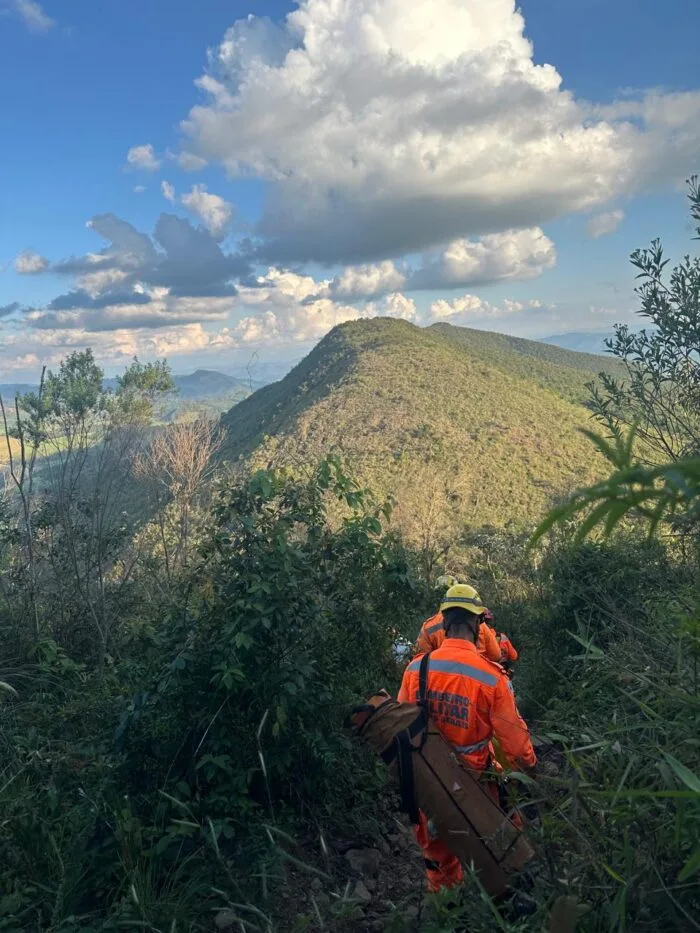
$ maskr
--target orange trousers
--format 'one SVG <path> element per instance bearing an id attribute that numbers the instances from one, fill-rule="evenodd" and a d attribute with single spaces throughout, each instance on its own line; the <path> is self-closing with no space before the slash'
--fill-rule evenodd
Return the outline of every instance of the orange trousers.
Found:
<path id="1" fill-rule="evenodd" d="M 419 810 L 419 823 L 414 826 L 414 835 L 422 851 L 425 865 L 428 887 L 431 892 L 437 892 L 443 887 L 449 888 L 461 883 L 464 877 L 462 865 L 459 860 L 441 840 L 431 837 L 428 818 L 423 812 Z"/>

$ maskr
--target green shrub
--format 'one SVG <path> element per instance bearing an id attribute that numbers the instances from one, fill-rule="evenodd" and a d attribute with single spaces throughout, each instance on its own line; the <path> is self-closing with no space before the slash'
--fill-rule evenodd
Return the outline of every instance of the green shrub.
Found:
<path id="1" fill-rule="evenodd" d="M 539 592 L 529 605 L 524 626 L 523 657 L 515 683 L 520 702 L 545 744 L 539 747 L 543 770 L 536 793 L 542 800 L 543 825 L 540 843 L 546 860 L 537 875 L 535 898 L 544 911 L 559 896 L 575 896 L 582 915 L 577 929 L 585 933 L 648 929 L 689 930 L 689 917 L 697 916 L 700 818 L 700 708 L 698 704 L 697 658 L 700 647 L 699 608 L 692 569 L 674 559 L 660 542 L 622 534 L 614 540 L 571 545 L 562 540 L 551 548 L 539 571 Z"/>
<path id="2" fill-rule="evenodd" d="M 22 691 L 22 703 L 0 707 L 0 739 L 7 764 L 0 784 L 4 829 L 0 839 L 0 878 L 10 900 L 0 901 L 0 930 L 20 920 L 38 930 L 55 929 L 70 917 L 110 924 L 165 924 L 189 911 L 195 916 L 222 901 L 212 890 L 225 890 L 233 901 L 262 899 L 281 859 L 294 854 L 287 833 L 319 836 L 340 827 L 357 838 L 373 834 L 383 802 L 376 797 L 386 778 L 378 762 L 345 734 L 341 724 L 350 706 L 381 686 L 395 687 L 398 674 L 391 648 L 399 622 L 410 616 L 420 587 L 401 543 L 381 530 L 384 510 L 375 507 L 334 461 L 325 461 L 307 482 L 273 471 L 220 485 L 198 565 L 164 609 L 162 618 L 125 644 L 130 653 L 100 674 L 72 662 L 52 643 L 46 643 Z M 331 527 L 327 519 L 329 506 L 344 517 Z"/>

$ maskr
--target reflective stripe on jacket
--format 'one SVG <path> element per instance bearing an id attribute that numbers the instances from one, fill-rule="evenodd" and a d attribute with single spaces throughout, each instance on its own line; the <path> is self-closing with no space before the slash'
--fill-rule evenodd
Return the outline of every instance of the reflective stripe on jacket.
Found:
<path id="1" fill-rule="evenodd" d="M 423 623 L 414 650 L 414 656 L 434 650 L 441 646 L 445 638 L 442 612 L 438 612 Z M 482 623 L 479 628 L 479 635 L 476 648 L 489 660 L 499 662 L 502 656 L 502 652 L 495 633 L 488 625 Z"/>
<path id="2" fill-rule="evenodd" d="M 491 740 L 496 737 L 507 761 L 515 768 L 529 768 L 537 763 L 528 728 L 517 709 L 510 681 L 500 667 L 481 656 L 473 643 L 463 639 L 445 638 L 441 646 L 433 651 L 430 656 L 427 690 L 430 717 L 467 766 L 475 770 L 485 770 L 491 763 Z M 411 662 L 405 671 L 398 699 L 403 702 L 419 702 L 420 656 Z"/>

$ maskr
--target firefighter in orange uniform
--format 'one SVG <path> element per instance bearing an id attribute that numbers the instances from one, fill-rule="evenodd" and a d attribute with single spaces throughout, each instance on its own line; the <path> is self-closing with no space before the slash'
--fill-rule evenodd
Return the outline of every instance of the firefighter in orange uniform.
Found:
<path id="1" fill-rule="evenodd" d="M 511 684 L 501 667 L 482 656 L 476 648 L 484 607 L 475 589 L 465 584 L 456 584 L 448 590 L 441 605 L 445 632 L 441 645 L 430 652 L 427 682 L 427 694 L 430 717 L 468 769 L 481 773 L 499 769 L 493 757 L 492 740 L 496 738 L 508 764 L 519 771 L 532 771 L 537 762 L 527 726 L 517 710 Z M 415 836 L 423 851 L 429 887 L 433 891 L 459 883 L 463 878 L 462 865 L 446 844 L 433 837 L 428 819 L 422 812 Z M 419 702 L 420 656 L 407 666 L 398 698 L 402 702 Z M 498 779 L 483 774 L 489 790 L 498 802 Z"/>
<path id="2" fill-rule="evenodd" d="M 445 637 L 442 612 L 439 612 L 425 621 L 422 626 L 414 650 L 414 657 L 436 649 L 441 645 Z M 489 625 L 481 625 L 476 649 L 487 658 L 492 661 L 500 662 L 502 657 L 502 651 L 493 628 Z M 455 578 L 446 575 L 437 582 L 447 580 L 447 588 L 457 584 Z M 485 610 L 491 622 L 494 618 L 489 611 Z"/>
<path id="3" fill-rule="evenodd" d="M 512 642 L 505 633 L 501 633 L 497 636 L 501 651 L 501 658 L 500 662 L 509 677 L 512 678 L 514 671 L 514 664 L 518 659 L 519 655 Z"/>

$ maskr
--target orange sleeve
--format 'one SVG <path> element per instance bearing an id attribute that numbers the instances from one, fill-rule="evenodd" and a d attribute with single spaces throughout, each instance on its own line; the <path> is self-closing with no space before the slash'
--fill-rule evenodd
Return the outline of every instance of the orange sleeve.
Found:
<path id="1" fill-rule="evenodd" d="M 527 725 L 520 715 L 516 705 L 511 683 L 505 676 L 501 676 L 498 683 L 491 712 L 492 725 L 493 731 L 506 757 L 512 766 L 517 769 L 528 769 L 534 767 L 537 761 L 534 749 L 531 742 L 529 730 Z"/>
<path id="2" fill-rule="evenodd" d="M 425 621 L 422 626 L 417 640 L 413 650 L 413 658 L 436 649 L 440 643 L 440 636 L 443 632 L 442 625 L 442 617 L 439 612 Z"/>
<path id="3" fill-rule="evenodd" d="M 519 654 L 510 640 L 507 636 L 503 635 L 501 637 L 501 649 L 507 660 L 513 662 L 518 661 Z"/>
<path id="4" fill-rule="evenodd" d="M 431 620 L 427 620 L 422 626 L 417 640 L 413 649 L 413 656 L 414 658 L 431 650 L 430 638 L 427 634 L 426 630 Z"/>
<path id="5" fill-rule="evenodd" d="M 398 702 L 418 702 L 418 693 L 419 681 L 418 674 L 414 671 L 408 671 L 408 668 L 404 673 L 400 689 L 397 695 Z"/>
<path id="6" fill-rule="evenodd" d="M 501 660 L 501 648 L 498 642 L 495 632 L 486 624 L 481 624 L 479 632 L 478 648 L 488 660 L 498 662 Z"/>

